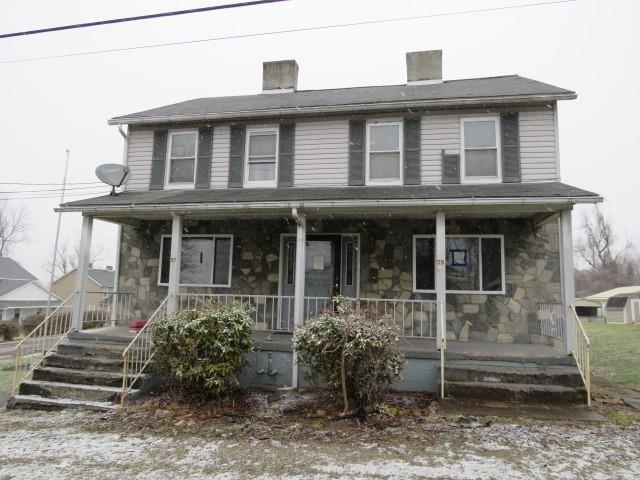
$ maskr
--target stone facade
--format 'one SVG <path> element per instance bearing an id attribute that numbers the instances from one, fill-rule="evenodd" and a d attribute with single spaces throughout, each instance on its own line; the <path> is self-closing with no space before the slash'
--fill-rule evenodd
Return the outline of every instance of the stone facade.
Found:
<path id="1" fill-rule="evenodd" d="M 536 312 L 538 302 L 560 302 L 560 269 L 557 224 L 552 222 L 537 230 L 531 219 L 487 220 L 454 220 L 447 220 L 447 234 L 503 234 L 505 239 L 506 294 L 484 295 L 447 294 L 447 321 L 450 338 L 527 343 L 540 341 Z M 336 219 L 321 220 L 309 219 L 307 231 L 309 235 L 316 233 L 358 233 L 360 237 L 360 298 L 434 299 L 435 294 L 413 293 L 413 234 L 435 234 L 435 221 L 424 219 L 376 219 L 358 220 Z M 295 225 L 290 218 L 272 220 L 196 221 L 185 222 L 184 233 L 234 234 L 231 288 L 182 288 L 191 292 L 277 295 L 278 291 L 281 234 L 295 232 Z M 158 285 L 160 245 L 161 235 L 170 233 L 170 222 L 144 222 L 138 227 L 125 226 L 122 230 L 120 268 L 120 290 L 134 294 L 134 315 L 139 318 L 149 315 L 167 294 L 167 287 Z"/>

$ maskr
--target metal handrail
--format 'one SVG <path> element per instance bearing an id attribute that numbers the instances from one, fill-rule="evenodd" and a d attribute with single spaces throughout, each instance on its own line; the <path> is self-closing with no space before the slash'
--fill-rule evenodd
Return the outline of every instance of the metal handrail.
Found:
<path id="1" fill-rule="evenodd" d="M 591 407 L 591 383 L 590 360 L 590 341 L 575 309 L 574 305 L 571 305 L 570 308 L 574 322 L 576 323 L 576 328 L 572 329 L 574 337 L 573 346 L 571 353 L 575 360 L 586 389 L 587 397 L 587 405 Z"/>
<path id="2" fill-rule="evenodd" d="M 167 296 L 149 318 L 145 324 L 123 351 L 122 355 L 123 359 L 123 372 L 122 377 L 121 404 L 124 404 L 126 396 L 132 389 L 135 384 L 151 361 L 155 353 L 155 349 L 152 349 L 151 340 L 148 334 L 151 326 L 158 319 L 166 314 L 166 307 L 170 296 Z"/>
<path id="3" fill-rule="evenodd" d="M 72 299 L 76 296 L 73 292 L 41 322 L 15 346 L 15 363 L 12 387 L 12 395 L 16 394 L 17 387 L 21 381 L 29 375 L 38 366 L 39 366 L 46 355 L 55 348 L 71 329 L 71 316 L 69 311 L 67 317 L 62 316 L 70 307 L 67 303 L 73 304 Z M 28 364 L 22 365 L 21 361 L 25 358 L 30 358 L 36 355 L 41 355 L 34 361 L 30 360 Z M 30 350 L 25 352 L 22 350 Z"/>

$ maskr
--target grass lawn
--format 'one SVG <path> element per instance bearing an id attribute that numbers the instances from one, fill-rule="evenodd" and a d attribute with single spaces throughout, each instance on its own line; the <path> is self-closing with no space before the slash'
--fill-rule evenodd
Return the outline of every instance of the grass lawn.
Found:
<path id="1" fill-rule="evenodd" d="M 584 323 L 584 327 L 591 341 L 591 355 L 592 367 L 597 374 L 603 375 L 612 380 L 640 390 L 640 324 L 627 325 L 596 323 Z"/>
<path id="2" fill-rule="evenodd" d="M 0 360 L 0 392 L 10 389 L 12 382 L 15 362 L 12 358 L 11 360 Z"/>

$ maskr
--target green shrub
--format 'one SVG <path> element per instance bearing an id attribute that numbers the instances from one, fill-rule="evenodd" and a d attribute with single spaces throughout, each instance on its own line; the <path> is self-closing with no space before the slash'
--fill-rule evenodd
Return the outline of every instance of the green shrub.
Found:
<path id="1" fill-rule="evenodd" d="M 309 366 L 312 374 L 320 377 L 331 391 L 340 396 L 346 413 L 350 404 L 358 410 L 374 404 L 383 388 L 399 377 L 404 363 L 403 355 L 397 349 L 398 338 L 395 328 L 384 319 L 377 320 L 353 312 L 349 300 L 338 296 L 334 300 L 336 312 L 325 312 L 296 330 L 294 337 L 294 347 L 297 354 L 299 363 Z"/>
<path id="2" fill-rule="evenodd" d="M 156 350 L 155 357 L 155 371 L 165 379 L 169 387 L 207 398 L 219 398 L 238 385 L 237 377 L 243 367 L 247 362 L 247 357 L 253 346 L 252 335 L 252 309 L 249 305 L 242 306 L 235 304 L 228 306 L 213 302 L 198 310 L 183 310 L 158 321 L 152 328 L 152 337 Z"/>
<path id="3" fill-rule="evenodd" d="M 45 318 L 45 314 L 35 314 L 27 317 L 22 321 L 20 327 L 22 331 L 23 335 L 27 335 L 33 331 Z"/>
<path id="4" fill-rule="evenodd" d="M 17 322 L 13 321 L 0 321 L 0 337 L 5 341 L 10 341 L 14 339 L 18 335 L 19 331 Z"/>

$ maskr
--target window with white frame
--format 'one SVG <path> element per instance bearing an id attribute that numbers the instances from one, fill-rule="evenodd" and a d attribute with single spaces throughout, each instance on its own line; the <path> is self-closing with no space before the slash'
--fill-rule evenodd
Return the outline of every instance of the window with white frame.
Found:
<path id="1" fill-rule="evenodd" d="M 446 293 L 461 293 L 504 294 L 504 237 L 500 235 L 452 235 L 446 237 L 445 245 L 446 259 Z M 435 292 L 435 235 L 415 235 L 413 245 L 413 269 L 414 291 L 431 293 Z"/>
<path id="2" fill-rule="evenodd" d="M 232 245 L 233 241 L 233 235 L 183 235 L 182 240 L 180 275 L 180 286 L 229 287 L 231 282 Z M 163 235 L 161 241 L 160 269 L 159 274 L 159 285 L 168 285 L 169 279 L 169 266 L 171 255 L 171 235 Z"/>
<path id="3" fill-rule="evenodd" d="M 373 122 L 367 124 L 367 184 L 402 184 L 402 122 Z"/>
<path id="4" fill-rule="evenodd" d="M 501 182 L 501 167 L 499 141 L 499 121 L 497 117 L 486 117 L 484 118 L 466 118 L 461 120 L 462 158 L 462 181 L 467 183 L 478 182 Z"/>
<path id="5" fill-rule="evenodd" d="M 277 187 L 278 147 L 278 128 L 255 128 L 247 130 L 246 148 L 245 183 L 246 186 L 266 187 Z"/>
<path id="6" fill-rule="evenodd" d="M 198 131 L 174 131 L 169 133 L 166 178 L 166 187 L 178 187 L 182 188 L 194 186 L 196 168 Z"/>

